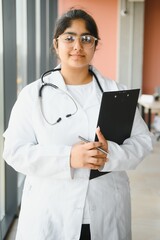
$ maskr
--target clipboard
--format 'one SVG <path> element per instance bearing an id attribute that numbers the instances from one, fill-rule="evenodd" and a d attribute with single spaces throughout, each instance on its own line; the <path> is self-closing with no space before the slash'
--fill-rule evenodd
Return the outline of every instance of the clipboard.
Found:
<path id="1" fill-rule="evenodd" d="M 102 96 L 101 104 L 100 108 L 98 121 L 97 126 L 99 126 L 101 130 L 101 131 L 106 139 L 117 143 L 117 144 L 121 145 L 125 139 L 129 138 L 131 133 L 137 104 L 139 95 L 140 89 L 133 89 L 129 90 L 124 90 L 116 91 L 104 92 Z M 110 172 L 101 172 L 97 170 L 91 170 L 90 175 L 90 179 L 92 179 L 103 175 L 108 173 Z M 97 136 L 96 136 L 94 141 L 98 141 Z"/>

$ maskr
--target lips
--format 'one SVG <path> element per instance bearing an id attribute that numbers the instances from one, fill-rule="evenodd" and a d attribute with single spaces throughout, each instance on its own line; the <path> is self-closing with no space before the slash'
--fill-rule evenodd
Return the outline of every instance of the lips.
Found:
<path id="1" fill-rule="evenodd" d="M 84 57 L 84 55 L 76 54 L 71 54 L 72 57 Z"/>
<path id="2" fill-rule="evenodd" d="M 81 54 L 70 54 L 71 59 L 76 60 L 74 61 L 79 61 L 85 58 L 85 55 Z"/>

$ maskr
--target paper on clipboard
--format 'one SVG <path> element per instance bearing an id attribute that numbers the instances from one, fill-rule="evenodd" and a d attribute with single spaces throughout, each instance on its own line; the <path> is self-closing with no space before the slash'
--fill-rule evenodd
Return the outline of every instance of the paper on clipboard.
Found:
<path id="1" fill-rule="evenodd" d="M 97 127 L 98 126 L 99 126 L 101 130 L 101 131 L 106 139 L 117 143 L 122 144 L 124 140 L 130 137 L 131 132 L 135 113 L 139 95 L 140 89 L 132 89 L 130 90 L 124 90 L 116 91 L 104 92 L 102 98 Z M 101 176 L 102 175 L 107 173 L 109 172 L 101 172 L 97 170 L 91 170 L 90 175 L 90 179 Z M 97 141 L 97 137 L 95 137 L 96 142 Z"/>

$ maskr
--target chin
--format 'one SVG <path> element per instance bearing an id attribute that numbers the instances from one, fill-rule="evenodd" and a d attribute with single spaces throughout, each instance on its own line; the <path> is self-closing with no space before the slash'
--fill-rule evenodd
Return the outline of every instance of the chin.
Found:
<path id="1" fill-rule="evenodd" d="M 71 66 L 71 67 L 79 69 L 82 68 L 88 67 L 89 65 L 89 63 L 85 63 L 75 62 L 69 65 Z"/>

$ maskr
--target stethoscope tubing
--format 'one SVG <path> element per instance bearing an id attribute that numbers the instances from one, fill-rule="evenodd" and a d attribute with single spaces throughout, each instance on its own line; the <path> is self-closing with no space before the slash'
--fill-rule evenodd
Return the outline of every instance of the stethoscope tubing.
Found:
<path id="1" fill-rule="evenodd" d="M 65 92 L 59 88 L 59 87 L 52 83 L 45 83 L 44 81 L 44 77 L 52 73 L 52 72 L 59 71 L 62 69 L 60 68 L 54 68 L 56 69 L 52 69 L 45 72 L 41 75 L 41 80 L 42 84 L 39 90 L 40 106 L 42 115 L 46 122 L 50 125 L 54 125 L 60 122 L 62 119 L 60 116 L 55 122 L 51 123 L 47 120 L 44 114 L 42 103 L 42 92 L 44 88 L 44 87 L 49 86 L 57 90 L 59 90 L 63 92 Z M 72 113 L 67 114 L 65 117 L 67 118 L 72 116 L 76 114 L 78 110 L 78 107 L 75 101 L 72 96 L 70 96 L 66 91 L 65 94 L 67 94 L 67 95 L 73 102 L 75 106 L 75 111 Z M 94 70 L 89 69 L 89 71 L 95 78 L 99 88 L 102 93 L 104 92 L 96 75 L 93 71 Z"/>
<path id="2" fill-rule="evenodd" d="M 62 69 L 60 68 L 54 68 L 56 69 L 52 69 L 45 72 L 41 75 L 41 79 L 42 85 L 40 88 L 39 93 L 39 97 L 43 96 L 42 95 L 42 91 L 43 87 L 48 86 L 54 87 L 55 89 L 59 89 L 58 86 L 54 85 L 56 84 L 49 83 L 45 83 L 44 81 L 44 77 L 50 74 L 51 73 L 56 71 L 60 71 Z M 104 92 L 100 83 L 95 73 L 94 72 L 94 71 L 89 68 L 89 72 L 94 76 L 98 85 L 98 86 L 102 93 Z"/>

